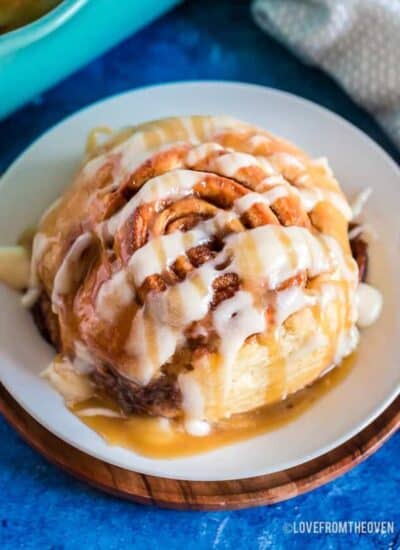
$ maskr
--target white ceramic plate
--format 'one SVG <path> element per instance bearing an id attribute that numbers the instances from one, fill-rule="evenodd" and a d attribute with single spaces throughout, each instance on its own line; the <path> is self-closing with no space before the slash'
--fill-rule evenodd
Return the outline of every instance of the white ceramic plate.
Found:
<path id="1" fill-rule="evenodd" d="M 384 297 L 383 315 L 377 324 L 364 332 L 355 367 L 347 378 L 292 423 L 262 436 L 203 455 L 171 460 L 156 460 L 142 457 L 124 449 L 109 446 L 67 410 L 58 394 L 38 375 L 51 360 L 53 352 L 40 336 L 28 313 L 20 307 L 19 295 L 0 285 L 0 380 L 20 404 L 38 421 L 56 435 L 85 452 L 110 463 L 142 473 L 189 480 L 220 480 L 250 477 L 297 465 L 330 450 L 354 435 L 381 413 L 397 395 L 399 388 L 400 333 L 398 312 L 400 308 L 398 287 L 400 230 L 400 171 L 393 161 L 364 134 L 334 114 L 305 100 L 279 91 L 251 85 L 211 82 L 194 82 L 146 88 L 116 96 L 85 109 L 65 120 L 36 141 L 12 166 L 2 178 L 0 188 L 0 244 L 13 244 L 24 228 L 35 223 L 40 215 L 70 181 L 81 157 L 88 131 L 94 126 L 105 125 L 116 127 L 171 115 L 194 114 L 229 114 L 256 124 L 293 141 L 315 156 L 327 156 L 346 193 L 351 197 L 368 185 L 375 191 L 364 213 L 365 219 L 378 231 L 379 239 L 372 245 L 370 279 L 382 290 Z"/>

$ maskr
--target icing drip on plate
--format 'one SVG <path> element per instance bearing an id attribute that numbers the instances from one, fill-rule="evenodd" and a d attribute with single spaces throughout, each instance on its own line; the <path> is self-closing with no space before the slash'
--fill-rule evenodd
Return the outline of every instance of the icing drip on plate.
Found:
<path id="1" fill-rule="evenodd" d="M 358 287 L 357 292 L 357 306 L 358 310 L 357 325 L 360 327 L 367 327 L 376 322 L 380 315 L 382 309 L 383 301 L 381 293 L 371 285 L 361 282 Z"/>

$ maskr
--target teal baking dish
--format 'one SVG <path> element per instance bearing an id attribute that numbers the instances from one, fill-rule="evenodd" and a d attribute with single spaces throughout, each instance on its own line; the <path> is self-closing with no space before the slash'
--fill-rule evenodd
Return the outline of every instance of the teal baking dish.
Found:
<path id="1" fill-rule="evenodd" d="M 35 96 L 67 76 L 178 3 L 179 0 L 64 0 L 60 4 L 36 21 L 0 36 L 0 120 Z"/>

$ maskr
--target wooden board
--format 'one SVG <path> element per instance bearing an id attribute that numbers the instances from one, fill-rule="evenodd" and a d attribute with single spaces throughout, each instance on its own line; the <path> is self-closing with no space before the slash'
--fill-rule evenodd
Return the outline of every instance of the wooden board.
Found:
<path id="1" fill-rule="evenodd" d="M 377 419 L 360 433 L 344 444 L 323 456 L 296 467 L 272 474 L 241 480 L 214 482 L 195 482 L 174 480 L 139 474 L 106 463 L 87 455 L 62 441 L 44 428 L 22 409 L 4 388 L 0 384 L 0 411 L 7 420 L 30 445 L 50 461 L 73 475 L 79 479 L 111 494 L 145 504 L 152 504 L 168 508 L 204 510 L 235 509 L 274 503 L 290 498 L 320 486 L 343 474 L 366 458 L 379 448 L 400 427 L 400 396 Z"/>

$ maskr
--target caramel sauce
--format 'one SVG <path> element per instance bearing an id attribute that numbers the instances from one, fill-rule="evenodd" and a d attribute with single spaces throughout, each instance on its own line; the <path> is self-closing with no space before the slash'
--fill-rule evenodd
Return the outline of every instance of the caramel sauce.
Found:
<path id="1" fill-rule="evenodd" d="M 338 366 L 308 387 L 290 396 L 284 401 L 242 414 L 233 415 L 231 418 L 220 421 L 213 426 L 209 435 L 201 437 L 193 436 L 185 432 L 181 424 L 176 421 L 146 417 L 132 416 L 126 419 L 102 416 L 80 416 L 79 411 L 90 408 L 104 407 L 111 408 L 109 401 L 95 396 L 69 408 L 82 422 L 102 436 L 109 445 L 123 447 L 141 455 L 157 459 L 169 459 L 194 455 L 211 451 L 218 448 L 264 434 L 285 426 L 301 416 L 334 387 L 338 386 L 347 378 L 354 364 L 354 354 L 347 358 Z"/>
<path id="2" fill-rule="evenodd" d="M 253 272 L 254 276 L 258 276 L 263 273 L 263 268 L 262 263 L 259 257 L 259 252 L 257 248 L 257 244 L 253 237 L 249 232 L 244 232 L 242 238 L 241 249 L 236 250 L 237 262 L 241 271 L 246 272 Z"/>
<path id="3" fill-rule="evenodd" d="M 159 238 L 152 240 L 152 247 L 154 248 L 155 254 L 156 254 L 160 265 L 167 265 L 167 256 L 166 252 L 163 247 L 160 239 Z"/>
<path id="4" fill-rule="evenodd" d="M 11 31 L 28 24 L 43 16 L 61 2 L 61 0 L 0 0 L 0 35 L 7 32 Z"/>
<path id="5" fill-rule="evenodd" d="M 162 142 L 162 140 L 160 134 L 161 133 L 156 130 L 154 130 L 150 132 L 150 131 L 143 134 L 145 142 L 146 148 L 147 149 L 149 150 L 154 149 L 160 146 Z"/>
<path id="6" fill-rule="evenodd" d="M 146 313 L 144 316 L 144 324 L 145 332 L 146 348 L 148 352 L 149 357 L 152 363 L 153 364 L 157 364 L 159 357 L 159 351 L 158 346 L 157 335 L 153 328 L 151 320 Z"/>
<path id="7" fill-rule="evenodd" d="M 279 398 L 284 400 L 286 393 L 287 376 L 286 369 L 286 361 L 281 352 L 280 345 L 277 333 L 275 331 L 272 337 L 268 341 L 268 348 L 270 356 L 274 358 L 275 371 L 277 374 L 274 380 L 275 384 L 269 386 L 267 392 L 267 397 L 268 401 Z"/>
<path id="8" fill-rule="evenodd" d="M 292 244 L 291 240 L 289 236 L 281 232 L 279 234 L 279 239 L 284 248 L 288 256 L 290 263 L 291 267 L 294 268 L 298 263 L 298 258 L 295 250 Z"/>
<path id="9" fill-rule="evenodd" d="M 191 278 L 191 282 L 201 296 L 206 296 L 208 291 L 208 288 L 205 282 L 202 278 L 202 277 L 197 274 L 196 274 Z"/>
<path id="10" fill-rule="evenodd" d="M 29 227 L 23 231 L 20 235 L 17 241 L 17 245 L 24 247 L 28 252 L 31 257 L 32 250 L 32 246 L 34 237 L 37 231 L 37 227 Z"/>
<path id="11" fill-rule="evenodd" d="M 204 140 L 206 133 L 206 121 L 203 117 L 199 116 L 195 116 L 193 117 L 192 118 L 192 123 L 195 134 L 197 135 L 200 140 Z"/>
<path id="12" fill-rule="evenodd" d="M 203 453 L 278 429 L 292 422 L 303 414 L 332 387 L 340 384 L 350 371 L 353 363 L 352 359 L 346 359 L 342 364 L 307 388 L 274 405 L 269 405 L 246 413 L 238 414 L 214 424 L 209 435 L 202 437 L 192 436 L 185 431 L 181 422 L 157 418 L 134 416 L 128 418 L 107 416 L 107 412 L 93 416 L 83 416 L 84 410 L 100 408 L 120 412 L 107 398 L 96 396 L 82 401 L 69 408 L 85 424 L 104 438 L 108 444 L 123 447 L 152 458 L 175 458 Z M 64 235 L 68 235 L 70 219 L 86 220 L 89 209 L 88 198 L 96 188 L 96 178 L 80 181 L 81 189 L 79 193 L 72 189 L 42 223 L 43 232 L 51 238 L 56 234 L 59 239 Z M 236 260 L 241 271 L 258 276 L 263 274 L 264 266 L 258 250 L 258 241 L 249 233 L 245 232 Z M 279 341 L 275 340 L 269 347 L 275 360 L 276 380 L 268 391 L 269 401 L 285 396 L 288 389 L 287 363 L 280 350 Z M 143 137 L 146 147 L 153 148 L 160 145 L 175 135 L 185 137 L 186 128 L 181 121 L 164 121 L 155 128 L 144 132 Z M 144 337 L 149 358 L 155 366 L 158 362 L 160 344 L 150 318 L 146 316 L 144 320 Z M 280 243 L 288 254 L 292 269 L 297 265 L 298 259 L 289 236 L 279 232 Z M 176 176 L 171 172 L 163 175 L 163 185 L 150 187 L 155 200 L 164 188 L 177 186 Z M 333 355 L 334 343 L 333 331 L 328 319 L 322 314 L 322 332 L 330 337 L 326 339 L 332 343 L 326 355 Z M 336 305 L 339 322 L 335 332 L 340 333 L 348 306 L 348 294 L 346 300 L 338 301 Z M 178 287 L 172 287 L 170 303 L 183 312 L 185 304 Z M 166 252 L 156 239 L 153 243 L 155 253 L 162 265 L 167 261 Z M 194 274 L 189 282 L 203 295 L 207 290 L 201 277 Z M 201 119 L 192 120 L 195 134 L 203 131 Z M 224 394 L 217 407 L 224 411 Z M 320 308 L 314 307 L 314 316 L 321 315 Z M 118 324 L 117 334 L 123 334 L 125 330 Z M 73 328 L 75 318 L 67 324 Z M 110 338 L 110 347 L 115 344 Z M 25 238 L 29 243 L 29 234 Z M 331 250 L 326 246 L 327 254 Z"/>

